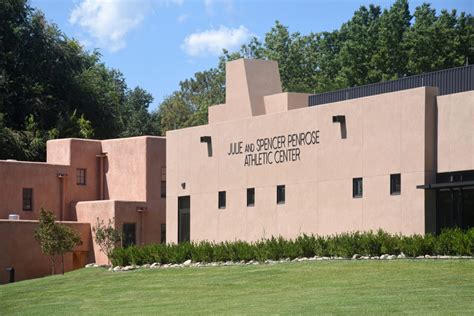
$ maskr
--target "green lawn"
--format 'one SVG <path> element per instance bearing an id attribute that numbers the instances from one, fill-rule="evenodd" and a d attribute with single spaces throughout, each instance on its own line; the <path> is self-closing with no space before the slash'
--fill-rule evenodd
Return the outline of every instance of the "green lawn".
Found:
<path id="1" fill-rule="evenodd" d="M 111 272 L 98 268 L 86 268 L 60 276 L 49 277 L 0 286 L 0 315 L 11 314 L 45 315 L 56 314 L 143 314 L 182 313 L 186 314 L 247 313 L 297 314 L 304 313 L 366 314 L 405 313 L 428 314 L 474 314 L 474 260 L 397 260 L 393 261 L 325 261 L 270 265 L 141 270 L 126 272 Z"/>

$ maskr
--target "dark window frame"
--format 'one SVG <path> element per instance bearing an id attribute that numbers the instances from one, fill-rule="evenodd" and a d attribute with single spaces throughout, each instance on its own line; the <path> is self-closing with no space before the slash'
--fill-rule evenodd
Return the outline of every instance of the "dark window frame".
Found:
<path id="1" fill-rule="evenodd" d="M 123 248 L 126 248 L 133 245 L 137 245 L 137 227 L 136 223 L 127 222 L 122 224 L 122 232 L 123 236 L 122 245 Z M 128 242 L 128 236 L 126 226 L 133 226 L 134 230 L 134 235 L 130 242 Z"/>
<path id="2" fill-rule="evenodd" d="M 33 211 L 33 188 L 23 188 L 22 193 L 22 205 L 23 211 Z"/>
<path id="3" fill-rule="evenodd" d="M 357 177 L 359 178 L 353 178 L 353 198 L 362 198 L 363 196 L 363 178 L 361 177 Z M 359 185 L 360 182 L 360 187 Z"/>
<path id="4" fill-rule="evenodd" d="M 226 207 L 226 191 L 219 191 L 218 194 L 218 209 L 225 209 Z"/>
<path id="5" fill-rule="evenodd" d="M 397 174 L 391 174 L 390 177 L 390 195 L 401 195 L 401 174 L 399 173 Z"/>
<path id="6" fill-rule="evenodd" d="M 77 168 L 76 171 L 76 185 L 87 185 L 86 176 L 87 178 L 87 169 L 83 168 Z"/>
<path id="7" fill-rule="evenodd" d="M 255 188 L 247 188 L 247 207 L 254 207 L 255 205 Z"/>
<path id="8" fill-rule="evenodd" d="M 277 185 L 276 194 L 277 192 L 277 204 L 285 204 L 286 202 L 286 186 L 284 185 Z"/>
<path id="9" fill-rule="evenodd" d="M 160 196 L 162 198 L 166 198 L 166 182 L 165 180 L 161 180 L 161 182 L 160 187 L 161 185 L 160 191 L 161 189 Z"/>
<path id="10" fill-rule="evenodd" d="M 160 226 L 160 243 L 162 244 L 166 244 L 166 223 L 162 223 Z"/>

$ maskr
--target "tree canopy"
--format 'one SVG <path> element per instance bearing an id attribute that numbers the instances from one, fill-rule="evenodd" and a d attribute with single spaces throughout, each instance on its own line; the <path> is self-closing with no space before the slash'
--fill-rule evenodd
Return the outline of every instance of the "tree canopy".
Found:
<path id="1" fill-rule="evenodd" d="M 149 113 L 149 107 L 153 101 L 152 96 L 140 87 L 129 89 L 121 72 L 105 66 L 98 51 L 86 52 L 76 40 L 69 38 L 53 24 L 47 22 L 41 12 L 31 8 L 25 0 L 8 0 L 0 2 L 0 159 L 12 158 L 30 160 L 45 159 L 45 140 L 64 137 L 108 138 L 144 135 L 165 135 L 167 130 L 205 124 L 209 105 L 225 103 L 225 63 L 240 57 L 278 60 L 283 91 L 317 93 L 399 78 L 416 74 L 465 65 L 474 61 L 474 19 L 470 13 L 443 10 L 438 13 L 427 2 L 410 11 L 408 0 L 396 0 L 388 9 L 376 5 L 362 6 L 337 30 L 305 34 L 290 32 L 289 27 L 277 22 L 262 39 L 254 38 L 235 52 L 224 51 L 215 67 L 198 73 L 180 82 L 179 89 L 160 101 L 156 111 Z"/>
<path id="2" fill-rule="evenodd" d="M 207 123 L 207 110 L 208 106 L 225 102 L 225 62 L 239 58 L 252 58 L 278 60 L 283 91 L 317 93 L 395 79 L 426 72 L 461 66 L 474 62 L 474 19 L 470 13 L 442 10 L 439 14 L 426 2 L 410 13 L 408 0 L 396 0 L 390 8 L 382 10 L 380 6 L 372 5 L 360 7 L 351 18 L 338 29 L 330 32 L 311 33 L 306 35 L 296 32 L 291 33 L 288 27 L 277 21 L 261 42 L 258 38 L 254 38 L 247 44 L 243 45 L 239 51 L 231 53 L 224 51 L 216 68 L 196 73 L 194 77 L 180 82 L 180 89 L 166 98 L 160 107 L 158 116 L 160 131 L 162 135 L 167 130 Z"/>

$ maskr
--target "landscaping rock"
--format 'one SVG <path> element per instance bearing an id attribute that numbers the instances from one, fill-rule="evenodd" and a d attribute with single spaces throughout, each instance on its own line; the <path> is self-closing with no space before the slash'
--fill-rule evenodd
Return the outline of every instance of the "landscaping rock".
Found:
<path id="1" fill-rule="evenodd" d="M 122 269 L 122 267 L 121 266 L 117 266 L 113 268 L 113 271 L 121 271 Z"/>
<path id="2" fill-rule="evenodd" d="M 150 267 L 150 268 L 155 269 L 155 268 L 159 268 L 160 264 L 155 262 L 156 263 L 151 264 Z"/>
<path id="3" fill-rule="evenodd" d="M 417 256 L 416 259 L 423 259 L 426 257 L 422 256 Z"/>
<path id="4" fill-rule="evenodd" d="M 130 265 L 128 266 L 124 266 L 126 267 L 122 268 L 122 271 L 130 271 L 135 269 L 135 266 Z"/>
<path id="5" fill-rule="evenodd" d="M 360 259 L 365 260 L 367 260 L 371 258 L 368 256 L 361 256 Z"/>
<path id="6" fill-rule="evenodd" d="M 396 257 L 399 259 L 405 259 L 406 257 L 404 253 L 403 252 L 401 253 Z"/>
<path id="7" fill-rule="evenodd" d="M 140 267 L 146 269 L 150 268 L 151 265 L 149 264 L 145 264 Z"/>
<path id="8" fill-rule="evenodd" d="M 356 260 L 361 258 L 361 255 L 357 254 L 354 254 L 352 257 L 353 260 Z"/>
<path id="9" fill-rule="evenodd" d="M 397 256 L 395 255 L 390 255 L 386 258 L 389 260 L 397 259 Z"/>
<path id="10" fill-rule="evenodd" d="M 192 259 L 189 259 L 185 261 L 185 263 L 184 261 L 182 265 L 188 267 L 186 266 L 190 266 L 192 261 L 190 260 Z"/>
<path id="11" fill-rule="evenodd" d="M 89 263 L 91 264 L 87 264 L 85 267 L 87 268 L 94 267 L 95 263 Z"/>

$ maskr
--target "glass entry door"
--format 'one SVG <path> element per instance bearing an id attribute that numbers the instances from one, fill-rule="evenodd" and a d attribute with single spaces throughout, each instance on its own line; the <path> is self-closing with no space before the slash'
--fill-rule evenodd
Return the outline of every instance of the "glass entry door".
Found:
<path id="1" fill-rule="evenodd" d="M 178 198 L 178 243 L 186 242 L 190 242 L 190 196 L 183 196 Z"/>
<path id="2" fill-rule="evenodd" d="M 440 232 L 443 228 L 458 227 L 466 229 L 474 227 L 474 190 L 473 186 L 468 188 L 441 189 L 437 193 L 437 231 Z"/>

